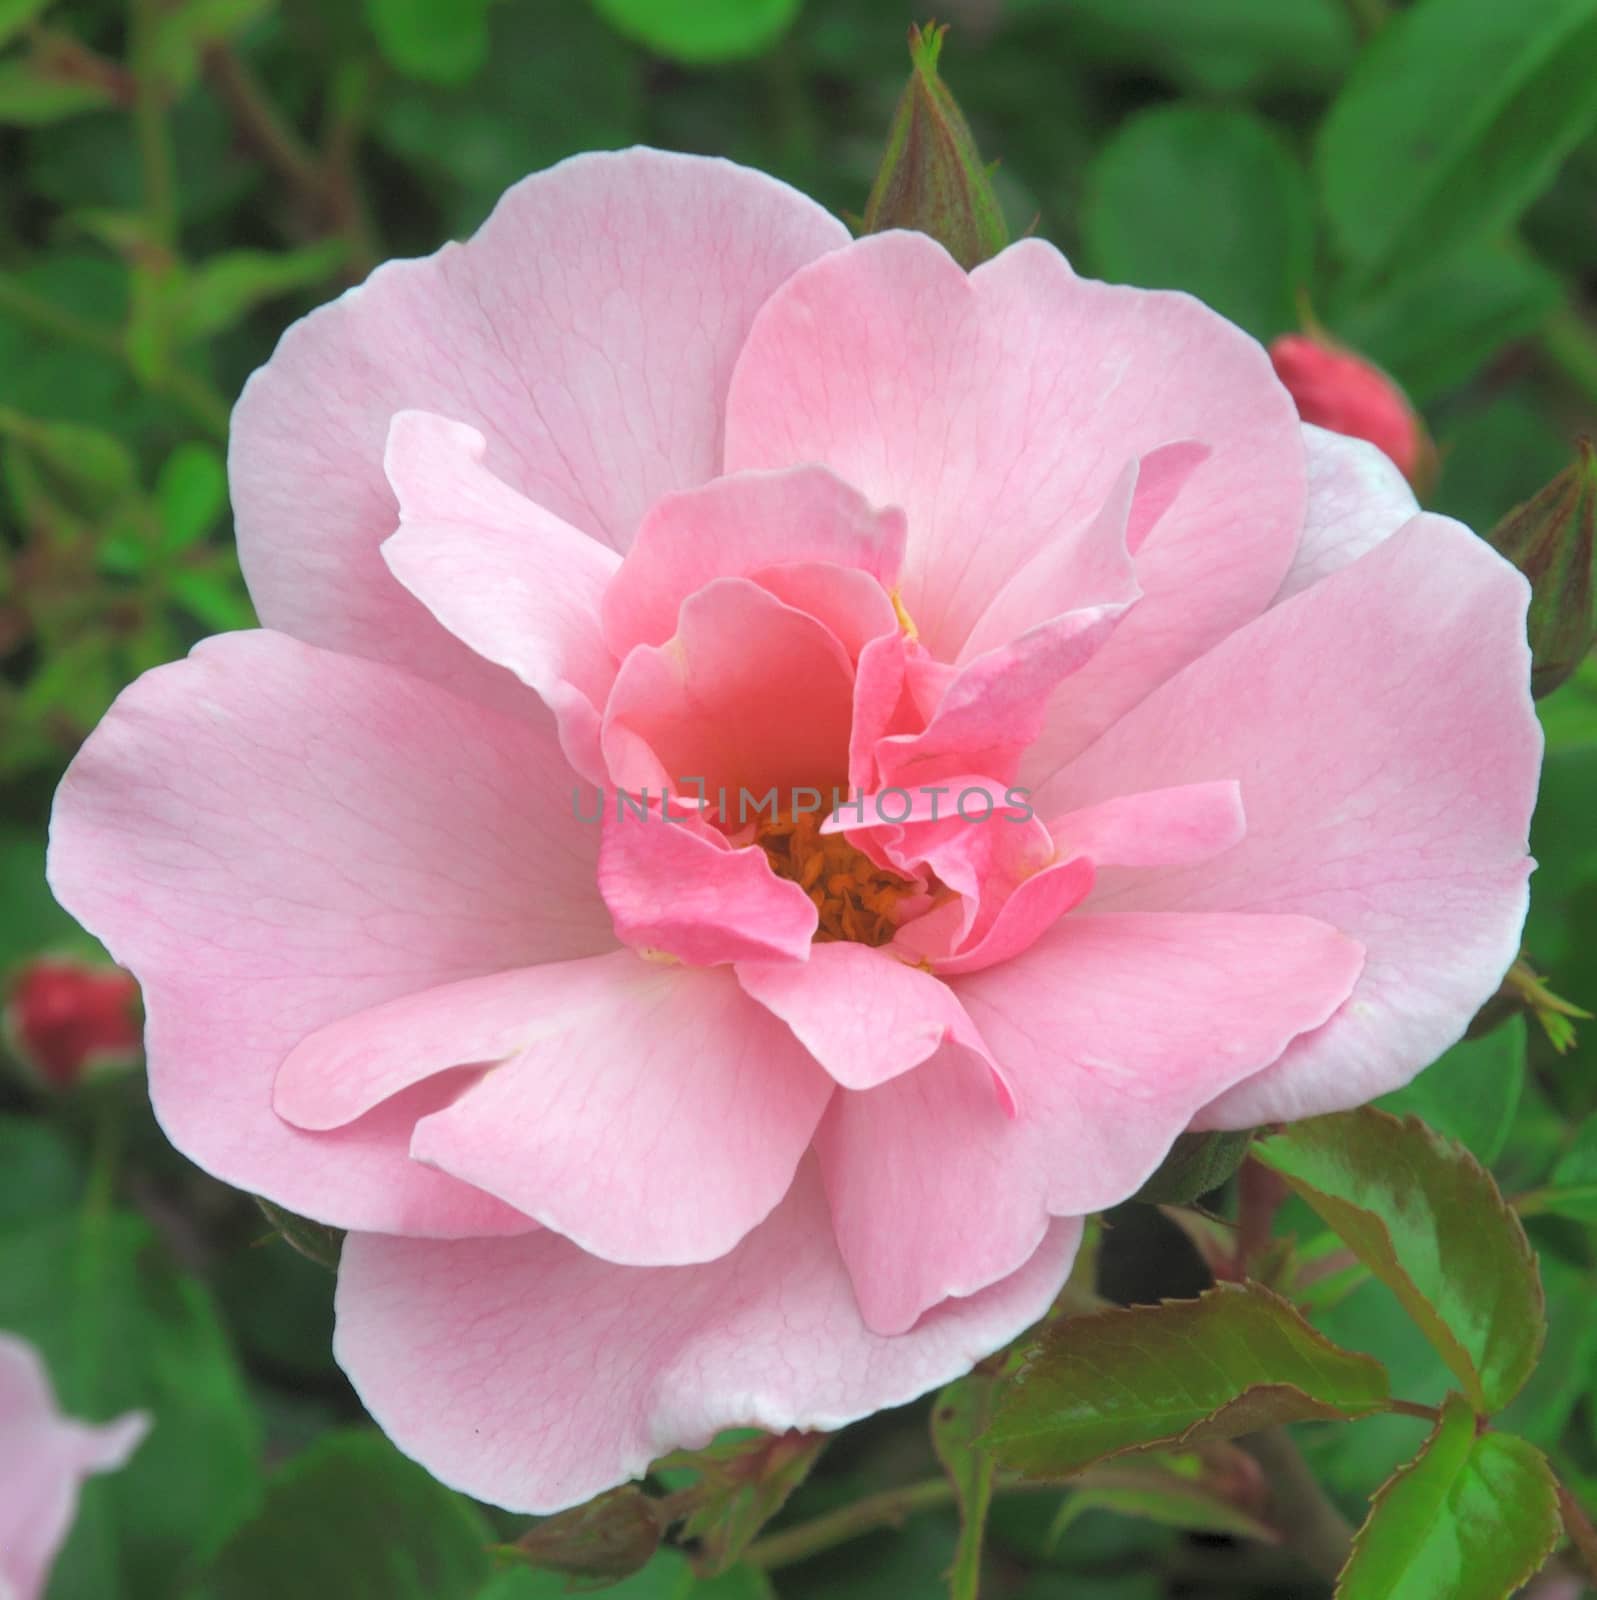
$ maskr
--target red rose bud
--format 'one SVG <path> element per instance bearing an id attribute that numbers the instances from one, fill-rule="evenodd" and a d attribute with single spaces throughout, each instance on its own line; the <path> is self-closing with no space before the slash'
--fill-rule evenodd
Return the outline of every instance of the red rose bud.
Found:
<path id="1" fill-rule="evenodd" d="M 1533 589 L 1527 624 L 1532 653 L 1532 691 L 1538 699 L 1548 694 L 1572 675 L 1594 642 L 1593 565 L 1594 525 L 1597 521 L 1597 459 L 1590 439 L 1578 441 L 1576 460 L 1533 497 L 1507 514 L 1488 536 L 1489 542 L 1527 577 Z"/>
<path id="2" fill-rule="evenodd" d="M 946 26 L 910 27 L 911 76 L 895 111 L 884 156 L 866 206 L 862 229 L 866 234 L 897 228 L 921 231 L 938 240 L 967 271 L 1000 252 L 1008 242 L 1008 232 L 991 181 L 965 117 L 937 71 Z"/>
<path id="3" fill-rule="evenodd" d="M 1435 470 L 1435 451 L 1423 424 L 1400 387 L 1379 368 L 1358 354 L 1313 335 L 1289 334 L 1275 339 L 1268 350 L 1277 375 L 1291 395 L 1303 421 L 1349 436 L 1367 440 L 1385 452 L 1417 490 L 1429 485 Z"/>
<path id="4" fill-rule="evenodd" d="M 140 1055 L 142 1025 L 139 987 L 132 976 L 116 966 L 64 957 L 42 957 L 25 964 L 12 980 L 5 1010 L 7 1041 L 24 1066 L 42 1082 L 59 1090 L 74 1087 L 91 1072 L 134 1064 Z"/>

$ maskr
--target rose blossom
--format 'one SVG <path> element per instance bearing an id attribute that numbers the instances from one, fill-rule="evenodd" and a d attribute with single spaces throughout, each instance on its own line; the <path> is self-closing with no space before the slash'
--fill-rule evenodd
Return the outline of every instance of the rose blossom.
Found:
<path id="1" fill-rule="evenodd" d="M 292 328 L 237 405 L 230 465 L 242 561 L 265 631 L 215 639 L 127 689 L 62 784 L 51 859 L 55 890 L 144 984 L 152 1096 L 173 1141 L 219 1177 L 345 1229 L 336 1352 L 377 1421 L 444 1481 L 519 1510 L 570 1505 L 729 1425 L 831 1428 L 945 1382 L 1037 1319 L 1065 1281 L 1084 1215 L 1133 1193 L 1186 1127 L 1235 1128 L 1349 1106 L 1403 1083 L 1454 1041 L 1517 953 L 1540 740 L 1528 693 L 1524 580 L 1463 526 L 1427 514 L 1375 449 L 1301 425 L 1260 346 L 1191 298 L 1084 281 L 1045 243 L 1028 239 L 967 275 L 928 237 L 891 232 L 859 240 L 794 190 L 726 162 L 642 151 L 577 157 L 514 188 L 471 242 L 397 264 Z M 810 815 L 791 795 L 908 791 L 912 816 Z M 786 796 L 776 819 L 692 807 L 723 788 Z M 584 823 L 572 791 L 682 796 Z M 987 822 L 930 814 L 935 789 L 987 794 Z"/>
<path id="2" fill-rule="evenodd" d="M 0 1332 L 0 1596 L 5 1600 L 35 1600 L 44 1593 L 50 1570 L 74 1519 L 80 1483 L 91 1475 L 113 1471 L 124 1465 L 149 1430 L 149 1417 L 133 1412 L 105 1425 L 91 1425 L 59 1415 L 44 1367 L 34 1348 L 16 1336 Z"/>

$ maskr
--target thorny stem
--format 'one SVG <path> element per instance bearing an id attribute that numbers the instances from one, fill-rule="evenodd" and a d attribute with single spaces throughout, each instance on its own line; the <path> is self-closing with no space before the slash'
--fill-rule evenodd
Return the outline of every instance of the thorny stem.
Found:
<path id="1" fill-rule="evenodd" d="M 1283 1545 L 1312 1570 L 1333 1582 L 1348 1558 L 1354 1530 L 1316 1480 L 1286 1429 L 1278 1427 L 1262 1431 L 1237 1442 L 1261 1465 L 1271 1493 L 1265 1519 L 1282 1534 Z"/>
<path id="2" fill-rule="evenodd" d="M 149 57 L 157 22 L 154 0 L 135 0 L 132 22 L 132 66 L 135 80 L 134 119 L 142 169 L 145 207 L 155 241 L 168 253 L 174 248 L 177 232 L 178 207 L 174 157 L 163 97 L 163 87 Z"/>
<path id="3" fill-rule="evenodd" d="M 952 1483 L 944 1477 L 882 1491 L 810 1520 L 761 1538 L 749 1546 L 742 1557 L 746 1564 L 768 1570 L 790 1565 L 880 1528 L 898 1526 L 913 1513 L 954 1503 L 955 1493 Z M 1058 1489 L 1057 1485 L 1043 1483 L 1011 1483 L 1002 1481 L 994 1487 L 1000 1491 L 1011 1488 Z"/>
<path id="4" fill-rule="evenodd" d="M 1565 1529 L 1593 1581 L 1597 1583 L 1597 1530 L 1584 1510 L 1567 1487 L 1560 1483 L 1558 1487 L 1558 1502 Z"/>
<path id="5" fill-rule="evenodd" d="M 205 53 L 204 62 L 207 79 L 229 113 L 241 139 L 285 185 L 310 226 L 327 229 L 345 242 L 347 250 L 346 272 L 353 282 L 365 277 L 376 263 L 378 254 L 354 170 L 355 137 L 368 98 L 358 82 L 351 93 L 346 85 L 328 133 L 325 157 L 320 157 L 279 110 L 246 62 L 225 43 L 215 43 Z"/>

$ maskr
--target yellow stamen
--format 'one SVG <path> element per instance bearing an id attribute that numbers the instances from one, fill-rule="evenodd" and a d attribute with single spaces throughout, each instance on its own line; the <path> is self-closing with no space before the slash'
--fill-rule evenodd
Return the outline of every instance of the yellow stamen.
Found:
<path id="1" fill-rule="evenodd" d="M 894 611 L 903 632 L 910 640 L 918 640 L 918 631 L 914 622 L 904 605 L 899 590 L 893 589 L 890 596 Z"/>
<path id="2" fill-rule="evenodd" d="M 896 910 L 899 899 L 916 887 L 898 874 L 883 870 L 839 834 L 820 834 L 820 816 L 807 813 L 757 821 L 755 840 L 765 850 L 775 873 L 801 885 L 816 906 L 820 922 L 815 937 L 818 943 L 842 940 L 880 946 L 889 942 L 897 930 Z"/>

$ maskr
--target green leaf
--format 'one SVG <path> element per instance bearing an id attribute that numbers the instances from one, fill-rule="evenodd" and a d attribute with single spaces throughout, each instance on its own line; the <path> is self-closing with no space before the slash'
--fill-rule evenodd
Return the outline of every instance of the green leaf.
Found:
<path id="1" fill-rule="evenodd" d="M 201 1284 L 172 1267 L 141 1218 L 85 1212 L 0 1232 L 0 1326 L 24 1335 L 45 1353 L 63 1409 L 69 1414 L 99 1422 L 138 1408 L 150 1412 L 155 1425 L 125 1469 L 86 1484 L 79 1519 L 57 1566 L 59 1593 L 93 1595 L 98 1600 L 165 1600 L 194 1563 L 251 1509 L 259 1495 L 259 1429 L 213 1304 Z"/>
<path id="2" fill-rule="evenodd" d="M 1183 1134 L 1178 1136 L 1166 1158 L 1133 1198 L 1143 1203 L 1165 1205 L 1184 1205 L 1220 1187 L 1233 1176 L 1245 1158 L 1253 1135 L 1252 1129 L 1237 1132 Z"/>
<path id="3" fill-rule="evenodd" d="M 1560 1522 L 1556 1482 L 1543 1454 L 1521 1440 L 1493 1432 L 1479 1433 L 1469 1404 L 1455 1394 L 1448 1399 L 1440 1422 L 1416 1458 L 1396 1474 L 1378 1493 L 1336 1587 L 1336 1600 L 1390 1600 L 1396 1596 L 1458 1600 L 1505 1600 L 1538 1571 L 1559 1540 Z"/>
<path id="4" fill-rule="evenodd" d="M 0 124 L 37 127 L 113 104 L 112 94 L 103 82 L 81 77 L 68 77 L 48 69 L 38 56 L 0 60 Z"/>
<path id="5" fill-rule="evenodd" d="M 487 13 L 492 0 L 365 0 L 365 14 L 384 58 L 399 72 L 414 79 L 448 85 L 463 85 L 483 66 L 487 55 Z"/>
<path id="6" fill-rule="evenodd" d="M 1487 1415 L 1507 1404 L 1529 1378 L 1545 1336 L 1544 1302 L 1536 1262 L 1522 1227 L 1489 1175 L 1469 1152 L 1410 1117 L 1402 1121 L 1370 1107 L 1359 1111 L 1307 1120 L 1255 1145 L 1253 1157 L 1278 1172 L 1393 1292 L 1460 1381 L 1476 1409 Z"/>
<path id="7" fill-rule="evenodd" d="M 282 1600 L 283 1596 L 307 1593 L 307 1580 L 314 1575 L 314 1592 L 344 1600 L 475 1600 L 491 1573 L 490 1530 L 479 1512 L 463 1497 L 443 1487 L 374 1432 L 350 1430 L 331 1434 L 280 1470 L 269 1485 L 262 1510 L 232 1536 L 185 1595 L 185 1600 Z"/>
<path id="8" fill-rule="evenodd" d="M 19 1116 L 0 1116 L 0 1171 L 6 1178 L 0 1186 L 0 1229 L 8 1229 L 66 1211 L 77 1203 L 84 1183 L 83 1165 L 79 1154 L 56 1127 L 40 1118 Z"/>
<path id="9" fill-rule="evenodd" d="M 1072 1480 L 1071 1489 L 1050 1530 L 1054 1545 L 1083 1516 L 1094 1510 L 1104 1510 L 1188 1531 L 1224 1535 L 1273 1544 L 1281 1543 L 1280 1533 L 1242 1507 L 1232 1496 L 1239 1486 L 1226 1483 L 1224 1471 L 1202 1455 L 1175 1455 L 1160 1458 L 1123 1460 L 1088 1468 Z M 1234 1456 L 1242 1456 L 1235 1446 L 1217 1446 Z"/>
<path id="10" fill-rule="evenodd" d="M 933 1447 L 955 1490 L 961 1525 L 960 1537 L 949 1579 L 950 1600 L 977 1600 L 980 1585 L 985 1529 L 997 1464 L 991 1453 L 977 1442 L 991 1422 L 998 1389 L 996 1376 L 976 1372 L 944 1388 L 934 1402 L 930 1419 Z"/>
<path id="11" fill-rule="evenodd" d="M 1073 0 L 1067 10 L 1052 0 L 1013 0 L 1014 12 L 1059 11 L 1070 30 L 1065 39 L 1072 56 L 1082 52 L 1115 65 L 1157 73 L 1215 96 L 1237 96 L 1263 89 L 1323 89 L 1340 81 L 1355 56 L 1355 39 L 1344 5 L 1330 0 L 1205 0 L 1198 6 L 1191 0 Z"/>
<path id="12" fill-rule="evenodd" d="M 597 10 L 622 34 L 661 55 L 694 65 L 725 61 L 757 55 L 777 41 L 798 14 L 800 0 L 593 0 Z"/>
<path id="13" fill-rule="evenodd" d="M 1362 55 L 1321 130 L 1317 156 L 1325 206 L 1343 249 L 1368 278 L 1422 264 L 1512 222 L 1550 182 L 1558 164 L 1597 120 L 1597 0 L 1423 0 L 1396 14 Z"/>
<path id="14" fill-rule="evenodd" d="M 178 446 L 164 462 L 157 477 L 155 495 L 162 523 L 161 552 L 168 555 L 180 553 L 204 537 L 216 523 L 227 503 L 226 467 L 218 450 L 201 441 L 191 441 Z"/>
<path id="15" fill-rule="evenodd" d="M 1297 325 L 1296 295 L 1309 283 L 1313 265 L 1312 205 L 1306 180 L 1297 161 L 1269 125 L 1247 111 L 1180 104 L 1145 112 L 1127 122 L 1105 147 L 1091 170 L 1083 230 L 1091 270 L 1112 280 L 1148 287 L 1186 289 L 1262 339 Z"/>
<path id="16" fill-rule="evenodd" d="M 138 491 L 137 461 L 122 440 L 105 430 L 69 422 L 43 421 L 7 407 L 0 409 L 0 436 L 26 448 L 44 469 L 51 490 L 70 511 L 89 517 L 101 517 Z"/>
<path id="17" fill-rule="evenodd" d="M 1552 1214 L 1591 1224 L 1597 1224 L 1597 1113 L 1580 1123 L 1551 1173 L 1547 1185 L 1523 1199 L 1519 1208 L 1521 1215 Z"/>
<path id="18" fill-rule="evenodd" d="M 1371 1358 L 1338 1348 L 1315 1331 L 1288 1302 L 1255 1285 L 1214 1287 L 1198 1299 L 1062 1319 L 1048 1327 L 1015 1380 L 1007 1386 L 986 1441 L 1003 1464 L 1031 1475 L 1061 1476 L 1120 1453 L 1239 1435 L 1285 1421 L 1352 1418 L 1383 1411 L 1389 1396 L 1385 1371 Z"/>
<path id="19" fill-rule="evenodd" d="M 5 44 L 42 13 L 53 0 L 0 0 L 0 45 Z"/>
<path id="20" fill-rule="evenodd" d="M 232 250 L 211 257 L 189 271 L 172 333 L 179 342 L 201 341 L 234 326 L 256 307 L 275 298 L 324 283 L 342 263 L 348 251 L 342 240 L 331 240 L 289 251 Z"/>
<path id="21" fill-rule="evenodd" d="M 1484 1165 L 1494 1162 L 1505 1145 L 1525 1082 L 1527 1033 L 1524 1017 L 1517 1015 L 1479 1039 L 1466 1039 L 1451 1048 L 1410 1084 L 1375 1101 L 1377 1107 L 1397 1116 L 1415 1115 L 1437 1131 L 1466 1145 Z"/>
<path id="22" fill-rule="evenodd" d="M 1476 377 L 1509 343 L 1535 332 L 1563 302 L 1564 290 L 1555 275 L 1525 253 L 1488 240 L 1418 268 L 1385 289 L 1337 312 L 1330 320 L 1339 339 L 1373 358 L 1402 384 L 1416 404 L 1422 405 Z"/>

